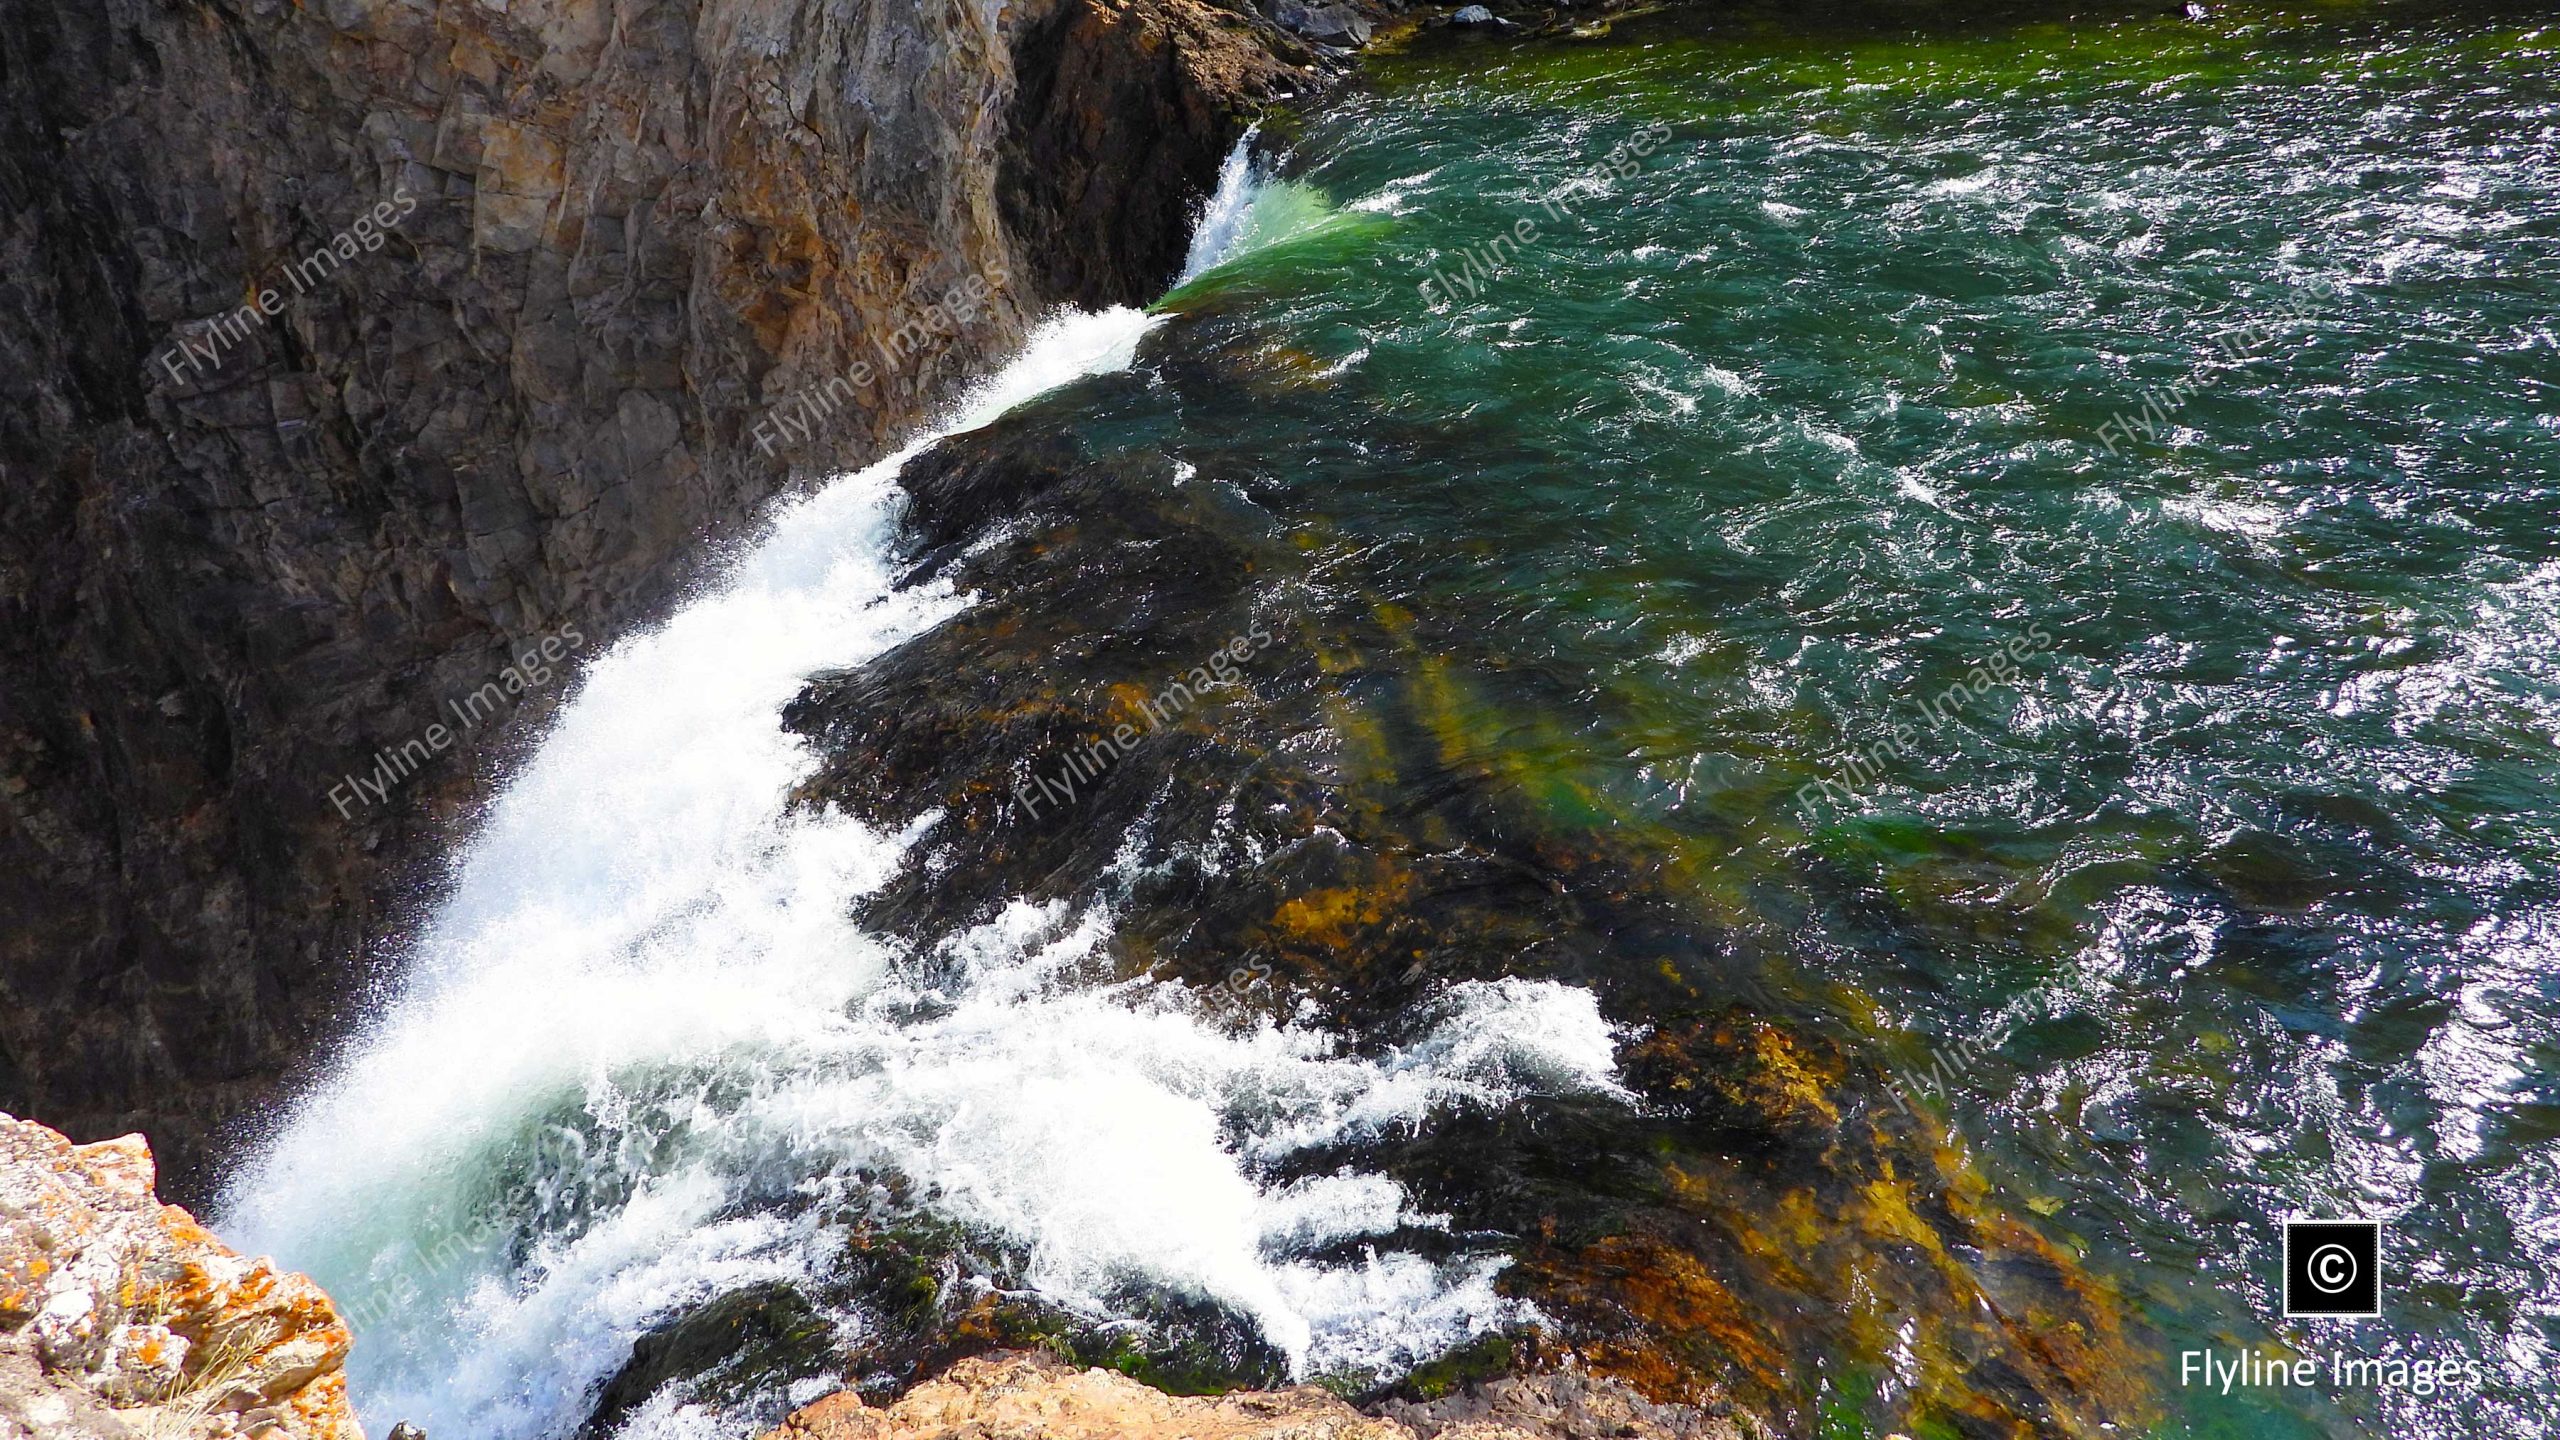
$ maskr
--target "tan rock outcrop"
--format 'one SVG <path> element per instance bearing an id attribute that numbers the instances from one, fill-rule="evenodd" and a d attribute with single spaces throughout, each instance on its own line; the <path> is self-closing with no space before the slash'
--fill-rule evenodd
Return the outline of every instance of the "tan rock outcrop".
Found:
<path id="1" fill-rule="evenodd" d="M 1436 1403 L 1397 1406 L 1391 1419 L 1367 1415 L 1315 1385 L 1208 1397 L 1173 1397 L 1110 1370 L 1074 1368 L 1046 1354 L 1001 1352 L 961 1362 L 886 1408 L 869 1407 L 850 1391 L 825 1397 L 795 1413 L 763 1440 L 1601 1440 L 1733 1440 L 1745 1433 L 1731 1420 L 1694 1407 L 1653 1404 L 1615 1382 L 1568 1374 L 1513 1377 Z"/>
<path id="2" fill-rule="evenodd" d="M 44 1126 L 0 1114 L 0 1440 L 33 1440 L 263 1436 L 270 1440 L 364 1440 L 347 1396 L 343 1366 L 352 1337 L 326 1293 L 307 1278 L 231 1252 L 180 1207 L 158 1202 L 152 1153 L 138 1134 L 81 1146 Z"/>

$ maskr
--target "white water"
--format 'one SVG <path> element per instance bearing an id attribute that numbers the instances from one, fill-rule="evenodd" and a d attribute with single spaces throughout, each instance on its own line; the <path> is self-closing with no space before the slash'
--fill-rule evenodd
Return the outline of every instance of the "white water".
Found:
<path id="1" fill-rule="evenodd" d="M 1252 211 L 1256 181 L 1252 151 L 1259 125 L 1249 127 L 1222 163 L 1220 178 L 1198 221 L 1178 284 L 1188 282 L 1235 252 Z"/>
<path id="2" fill-rule="evenodd" d="M 896 469 L 909 454 L 1067 380 L 1127 365 L 1149 318 L 1118 310 L 1053 322 L 932 436 L 788 509 L 720 587 L 601 658 L 465 851 L 454 893 L 408 956 L 403 983 L 347 1057 L 226 1192 L 219 1226 L 235 1244 L 318 1276 L 357 1324 L 351 1376 L 368 1425 L 412 1419 L 440 1440 L 531 1440 L 572 1430 L 638 1335 L 716 1294 L 759 1281 L 824 1276 L 840 1244 L 823 1202 L 862 1194 L 866 1176 L 899 1176 L 920 1204 L 1018 1246 L 1043 1294 L 1098 1315 L 1131 1284 L 1218 1303 L 1249 1319 L 1304 1371 L 1397 1369 L 1510 1317 L 1484 1257 L 1436 1263 L 1382 1246 L 1354 1265 L 1305 1259 L 1314 1246 L 1432 1223 L 1385 1177 L 1347 1172 L 1282 1186 L 1268 1179 L 1271 1162 L 1307 1147 L 1415 1122 L 1433 1109 L 1566 1090 L 1612 1090 L 1612 1037 L 1586 992 L 1526 981 L 1455 987 L 1423 1040 L 1381 1058 L 1346 1058 L 1319 1032 L 1269 1021 L 1244 1032 L 1212 1021 L 1180 986 L 1100 983 L 1089 962 L 1110 934 L 1106 911 L 1016 906 L 928 958 L 846 918 L 935 816 L 886 835 L 839 816 L 786 815 L 783 798 L 811 763 L 777 714 L 812 672 L 862 662 L 964 607 L 946 587 L 891 591 Z M 625 1434 L 741 1435 L 759 1416 L 720 1414 L 669 1393 L 641 1410 Z M 1239 155 L 1201 233 L 1236 235 L 1253 196 Z"/>

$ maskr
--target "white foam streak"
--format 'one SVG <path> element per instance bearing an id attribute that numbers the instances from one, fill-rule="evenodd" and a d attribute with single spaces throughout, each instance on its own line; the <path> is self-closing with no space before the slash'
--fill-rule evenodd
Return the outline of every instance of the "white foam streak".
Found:
<path id="1" fill-rule="evenodd" d="M 1250 127 L 1224 160 L 1217 186 L 1202 210 L 1178 283 L 1187 283 L 1227 257 L 1247 232 L 1256 188 L 1251 151 L 1258 128 Z"/>

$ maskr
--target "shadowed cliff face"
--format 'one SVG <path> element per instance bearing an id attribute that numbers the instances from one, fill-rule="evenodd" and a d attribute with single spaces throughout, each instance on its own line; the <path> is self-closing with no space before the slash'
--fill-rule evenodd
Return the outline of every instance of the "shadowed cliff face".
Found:
<path id="1" fill-rule="evenodd" d="M 1228 145 L 1219 96 L 1289 93 L 1318 75 L 1316 54 L 1243 11 L 1155 0 L 1062 0 L 1049 15 L 1026 25 L 1016 51 L 1021 83 L 1012 103 L 999 191 L 1012 232 L 1023 237 L 1042 288 L 1088 308 L 1152 298 L 1172 282 L 1184 258 L 1198 177 L 1215 172 Z M 1108 147 L 1094 141 L 1107 132 L 1120 138 Z"/>
<path id="2" fill-rule="evenodd" d="M 772 0 L 174 4 L 11 0 L 0 30 L 0 367 L 15 402 L 0 417 L 0 1103 L 87 1135 L 141 1127 L 161 1146 L 180 1194 L 197 1191 L 209 1131 L 317 1056 L 372 957 L 396 942 L 425 859 L 585 657 L 654 610 L 789 477 L 869 457 L 1057 298 L 1142 299 L 1250 107 L 1294 82 L 1284 40 L 1257 18 L 1164 0 L 1134 18 L 1052 5 Z M 1075 181 L 1072 202 L 1012 203 L 1004 176 L 1028 162 Z M 1031 234 L 1022 227 L 1099 214 L 1114 221 Z"/>

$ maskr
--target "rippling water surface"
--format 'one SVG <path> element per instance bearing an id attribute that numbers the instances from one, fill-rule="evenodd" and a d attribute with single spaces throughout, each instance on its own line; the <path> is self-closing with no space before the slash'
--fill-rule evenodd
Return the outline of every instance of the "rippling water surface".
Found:
<path id="1" fill-rule="evenodd" d="M 2560 1325 L 2560 1115 L 2551 1083 L 2560 1003 L 2560 34 L 2493 12 L 2330 11 L 1897 34 L 1639 21 L 1581 43 L 1420 46 L 1277 144 L 1278 178 L 1230 188 L 1211 228 L 1228 255 L 1145 317 L 1089 317 L 1049 336 L 984 407 L 1138 357 L 1077 423 L 1088 448 L 1145 455 L 1296 530 L 1320 585 L 1396 616 L 1440 664 L 1456 748 L 1537 800 L 1544 826 L 1626 839 L 1721 925 L 1782 957 L 1777 983 L 1847 1018 L 1913 1104 L 1944 1117 L 2019 1211 L 2118 1283 L 2158 1336 L 2163 1434 L 2544 1434 Z M 1111 915 L 1020 903 L 941 952 L 933 982 L 845 915 L 916 838 L 784 810 L 804 761 L 773 720 L 804 675 L 861 661 L 969 603 L 945 587 L 891 591 L 883 466 L 791 514 L 731 586 L 607 659 L 488 823 L 394 1010 L 232 1194 L 232 1227 L 316 1273 L 370 1322 L 356 1368 L 369 1419 L 424 1418 L 439 1438 L 567 1434 L 638 1334 L 711 1295 L 820 1268 L 828 1205 L 895 1174 L 931 1209 L 1018 1245 L 1021 1283 L 1105 1315 L 1152 1289 L 1240 1314 L 1301 1373 L 1387 1373 L 1519 1314 L 1489 1282 L 1501 1263 L 1362 1166 L 1283 1181 L 1266 1162 L 1463 1106 L 1618 1093 L 1609 1027 L 1574 985 L 1528 979 L 1451 986 L 1410 1043 L 1355 1053 L 1279 1014 L 1239 1033 L 1181 989 L 1088 975 Z M 2176 1348 L 2283 1335 L 2310 1352 L 2475 1358 L 2486 1382 L 2474 1393 L 2211 1396 L 2176 1383 Z M 2355 1325 L 2275 1321 L 2276 1224 L 2293 1212 L 2386 1218 L 2386 1317 Z M 643 1430 L 736 1434 L 751 1421 L 663 1394 L 637 1415 Z"/>
<path id="2" fill-rule="evenodd" d="M 1295 355 L 1307 382 L 1282 412 L 1180 413 L 1155 439 L 1190 462 L 1331 520 L 1347 564 L 1484 646 L 1485 746 L 1546 777 L 1560 813 L 1657 828 L 1663 860 L 1793 953 L 1808 979 L 1855 986 L 1916 1088 L 1952 1068 L 1944 1113 L 1999 1157 L 2054 1230 L 2101 1257 L 2186 1340 L 2268 1334 L 2277 1222 L 2288 1213 L 2387 1216 L 2390 1314 L 2375 1324 L 2302 1326 L 2309 1353 L 2467 1354 L 2487 1365 L 2494 1405 L 2392 1396 L 2381 1408 L 2425 1434 L 2540 1433 L 2560 1297 L 2551 1059 L 2560 1036 L 2560 524 L 2560 105 L 2555 32 L 2477 16 L 2381 22 L 2349 15 L 2010 29 L 1930 42 L 1817 33 L 1731 39 L 1636 28 L 1590 48 L 1418 57 L 1306 135 L 1298 178 L 1348 215 L 1197 302 L 1250 314 L 1255 345 Z M 2190 1401 L 2199 1427 L 2260 1434 L 2250 1404 Z M 1627 176 L 1607 152 L 1659 121 L 1670 139 Z M 2017 673 L 1949 702 L 1947 688 L 2004 651 Z M 1486 243 L 1528 218 L 1536 238 L 1490 258 Z M 2296 1423 L 2341 1423 L 2297 1399 Z"/>

